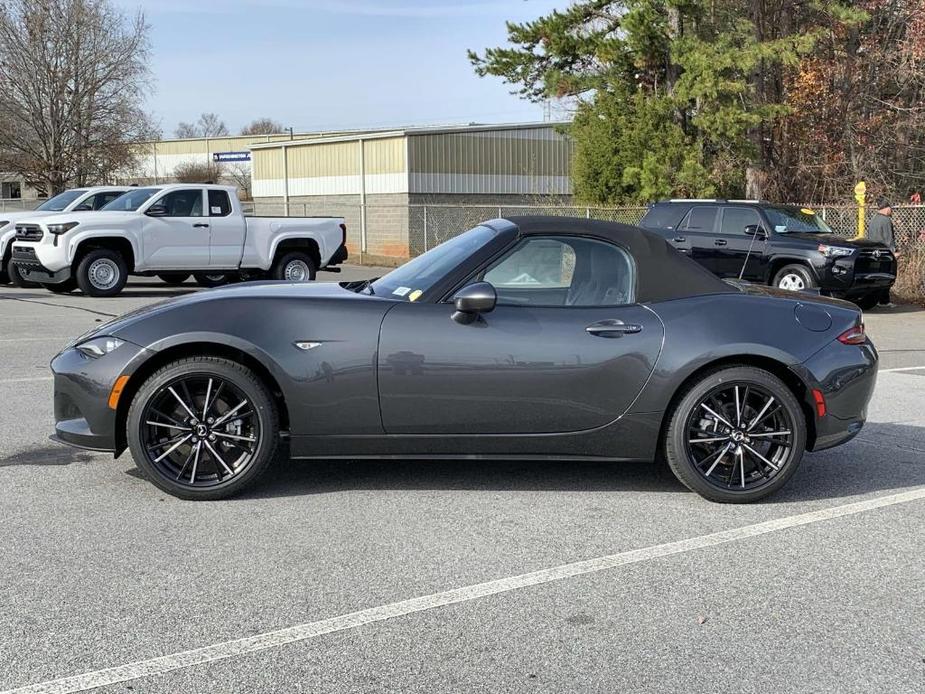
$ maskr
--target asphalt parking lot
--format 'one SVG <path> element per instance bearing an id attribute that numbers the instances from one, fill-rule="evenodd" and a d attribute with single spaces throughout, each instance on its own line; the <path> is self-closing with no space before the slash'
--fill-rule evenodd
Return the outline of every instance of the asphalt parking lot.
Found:
<path id="1" fill-rule="evenodd" d="M 787 488 L 768 502 L 749 506 L 716 506 L 687 491 L 656 466 L 530 462 L 383 462 L 279 464 L 254 492 L 223 502 L 193 503 L 167 496 L 140 478 L 131 460 L 64 448 L 47 440 L 53 426 L 48 361 L 69 340 L 109 317 L 196 287 L 173 288 L 136 279 L 122 296 L 108 301 L 0 286 L 0 691 L 205 692 L 644 692 L 925 692 L 925 310 L 906 307 L 870 312 L 865 322 L 881 353 L 881 370 L 868 424 L 856 440 L 841 448 L 809 455 Z M 375 268 L 349 268 L 341 275 L 320 275 L 326 281 L 379 275 Z"/>

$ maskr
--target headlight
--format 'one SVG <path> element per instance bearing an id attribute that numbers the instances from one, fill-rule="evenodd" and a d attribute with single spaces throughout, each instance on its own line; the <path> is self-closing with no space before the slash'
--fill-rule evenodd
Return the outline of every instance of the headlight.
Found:
<path id="1" fill-rule="evenodd" d="M 49 233 L 57 235 L 65 233 L 77 226 L 79 222 L 74 221 L 72 222 L 51 224 L 47 225 Z"/>
<path id="2" fill-rule="evenodd" d="M 846 247 L 832 246 L 823 244 L 819 244 L 818 250 L 823 256 L 831 258 L 836 257 L 841 257 L 851 255 L 855 249 Z"/>
<path id="3" fill-rule="evenodd" d="M 76 349 L 85 355 L 92 358 L 98 358 L 107 354 L 113 351 L 122 345 L 125 341 L 109 336 L 95 338 L 77 345 Z"/>

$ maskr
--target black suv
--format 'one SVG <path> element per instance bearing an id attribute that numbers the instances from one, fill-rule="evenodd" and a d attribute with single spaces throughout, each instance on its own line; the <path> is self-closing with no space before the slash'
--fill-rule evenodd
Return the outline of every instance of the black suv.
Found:
<path id="1" fill-rule="evenodd" d="M 742 279 L 792 290 L 818 289 L 825 294 L 854 301 L 863 308 L 872 308 L 877 302 L 880 290 L 893 285 L 896 274 L 896 262 L 893 253 L 881 244 L 863 239 L 850 240 L 836 235 L 812 209 L 756 201 L 726 200 L 668 200 L 650 205 L 639 226 L 660 233 L 677 249 L 721 277 Z"/>

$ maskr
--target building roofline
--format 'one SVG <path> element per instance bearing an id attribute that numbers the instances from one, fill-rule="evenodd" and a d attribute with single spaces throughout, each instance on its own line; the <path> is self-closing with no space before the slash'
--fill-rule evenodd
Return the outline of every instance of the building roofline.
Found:
<path id="1" fill-rule="evenodd" d="M 540 122 L 427 126 L 414 126 L 377 130 L 335 131 L 339 134 L 333 135 L 252 144 L 247 147 L 252 150 L 338 142 L 383 139 L 425 134 L 460 133 L 540 129 L 568 125 L 571 121 L 544 121 Z"/>

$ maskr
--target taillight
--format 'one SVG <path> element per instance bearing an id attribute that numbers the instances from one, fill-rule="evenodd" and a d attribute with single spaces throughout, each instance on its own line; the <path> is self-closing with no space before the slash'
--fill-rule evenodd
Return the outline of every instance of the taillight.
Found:
<path id="1" fill-rule="evenodd" d="M 842 343 L 848 345 L 857 345 L 864 344 L 866 340 L 866 336 L 864 324 L 860 323 L 844 332 L 837 337 L 837 340 Z"/>
<path id="2" fill-rule="evenodd" d="M 821 418 L 825 416 L 827 410 L 824 396 L 820 389 L 813 389 L 812 393 L 816 409 L 817 416 Z"/>
<path id="3" fill-rule="evenodd" d="M 345 223 L 342 223 L 338 226 L 340 226 L 342 233 L 342 246 L 346 246 L 347 232 L 347 228 Z"/>

